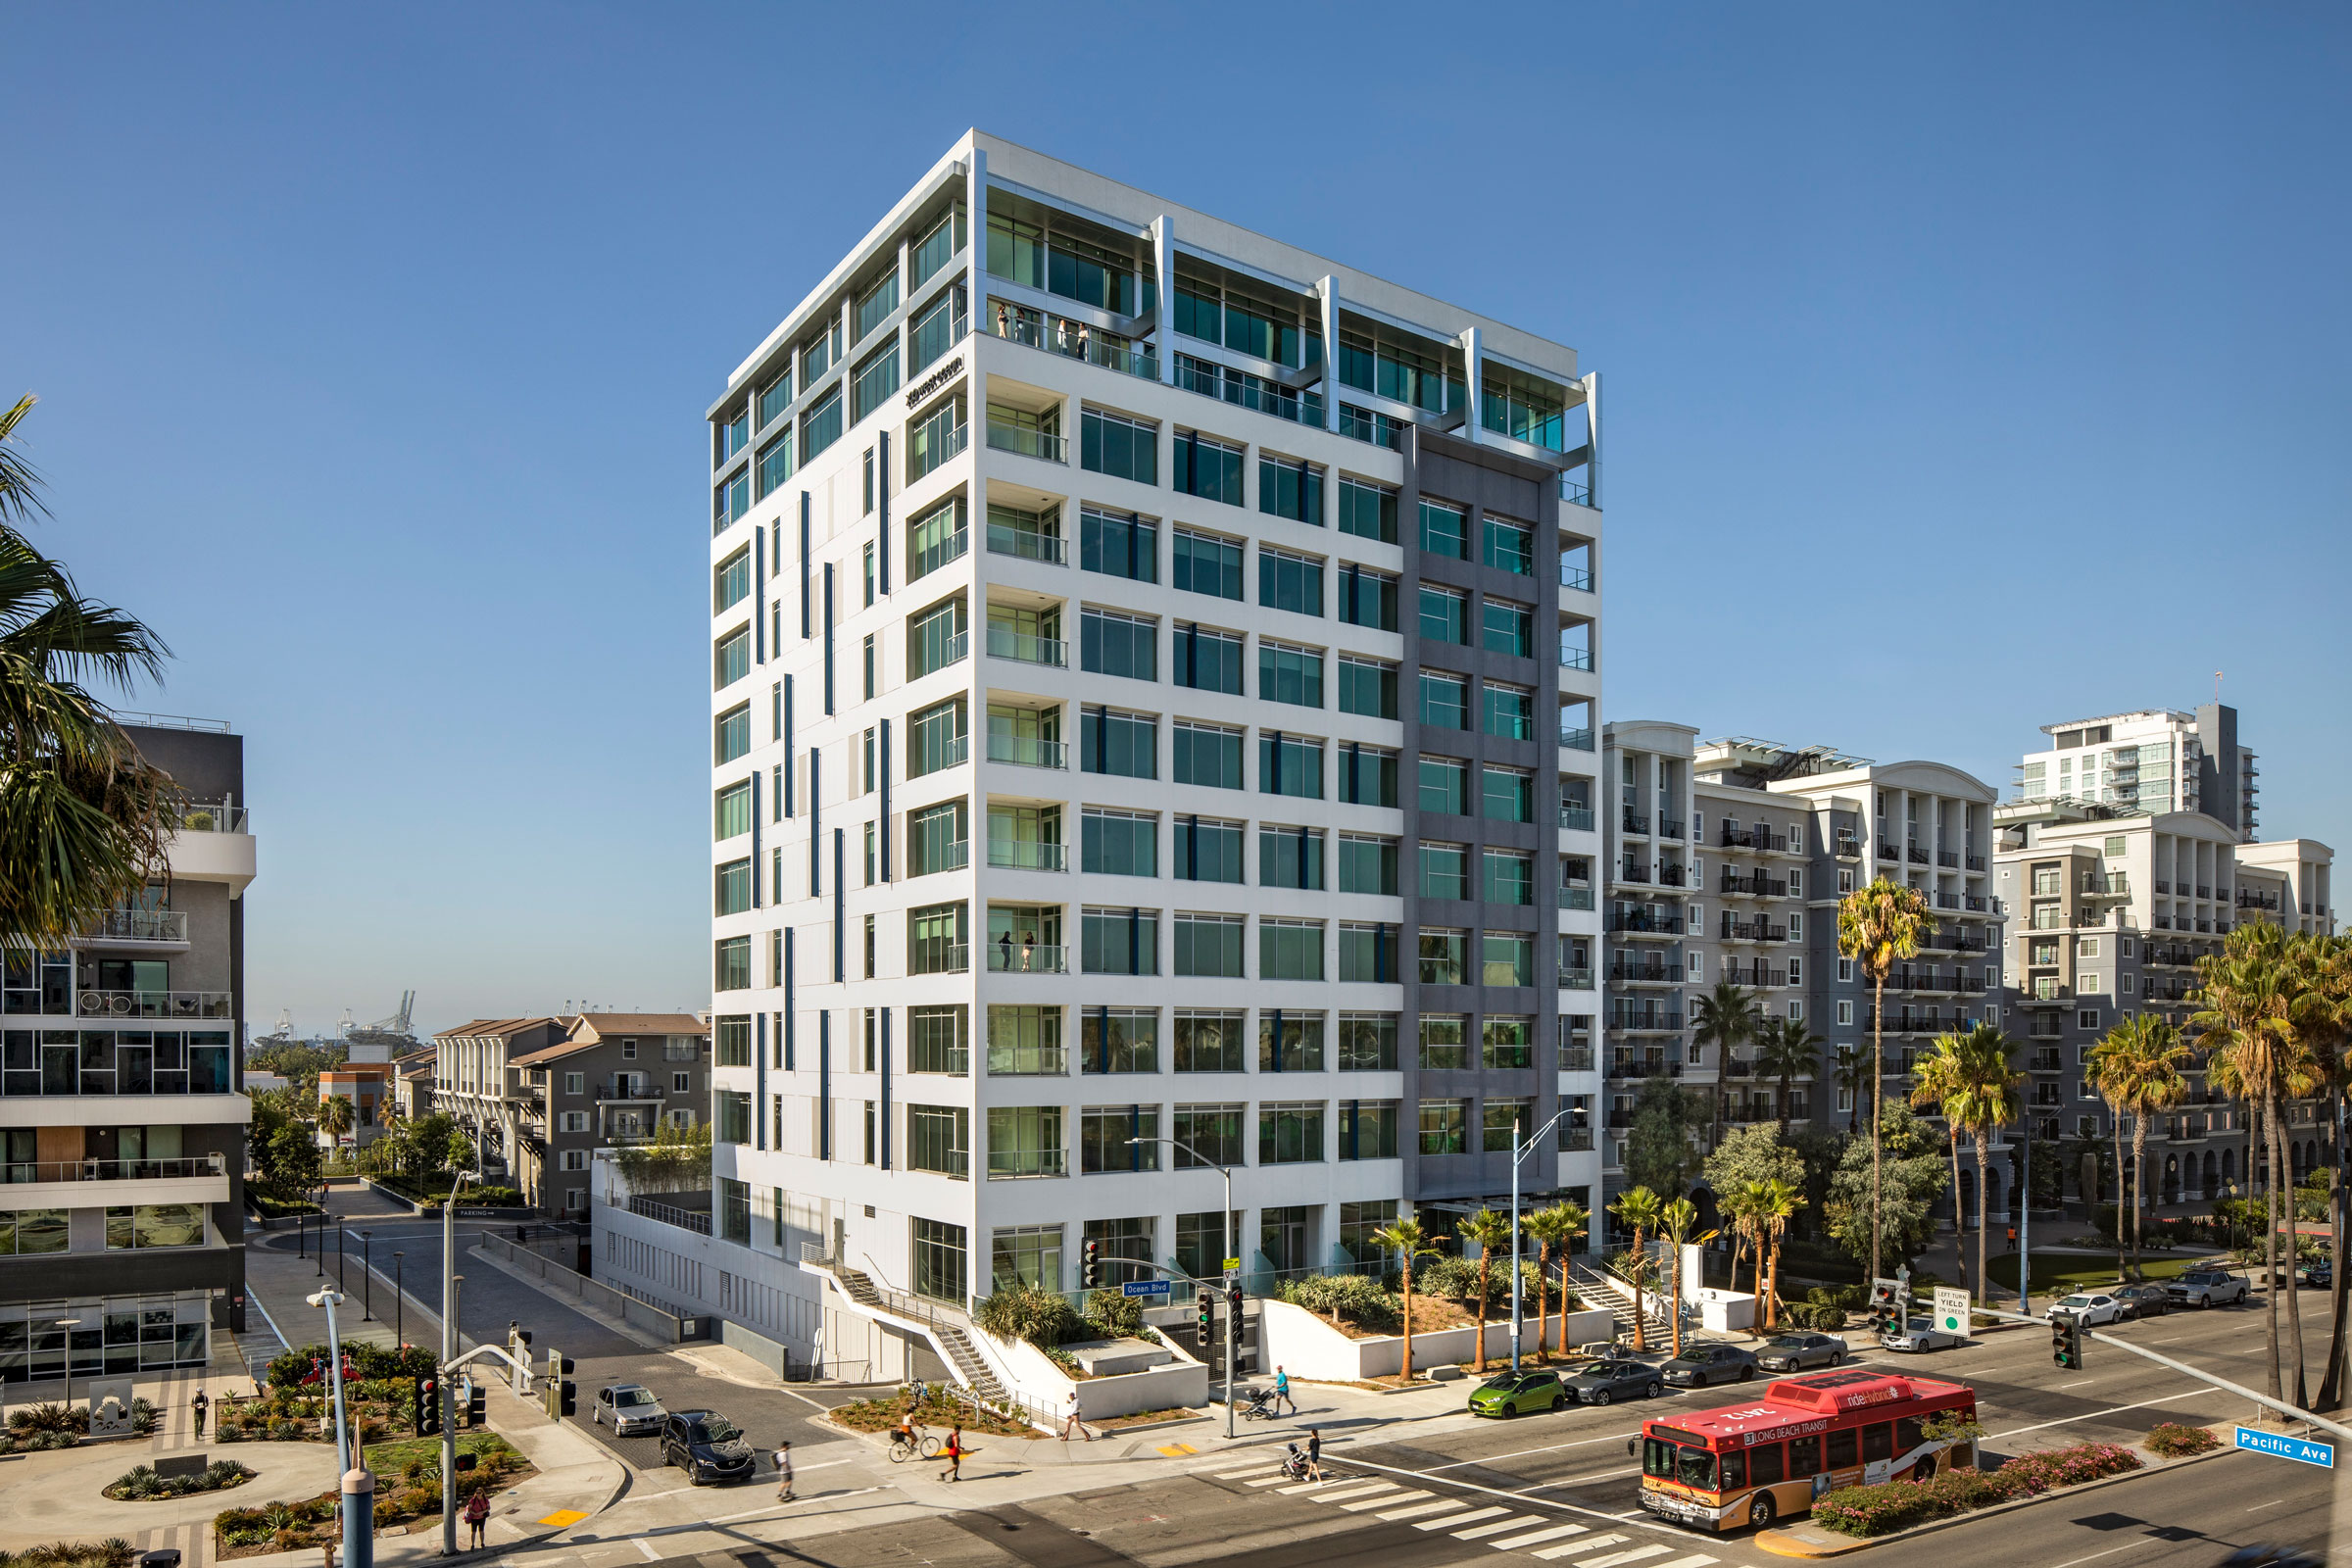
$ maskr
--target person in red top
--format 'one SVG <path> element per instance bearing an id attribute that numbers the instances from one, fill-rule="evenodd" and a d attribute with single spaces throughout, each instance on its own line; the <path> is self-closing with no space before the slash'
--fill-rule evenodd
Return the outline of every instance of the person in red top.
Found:
<path id="1" fill-rule="evenodd" d="M 484 1539 L 489 1511 L 489 1505 L 485 1494 L 477 1487 L 472 1493 L 464 1508 L 464 1517 L 468 1526 L 470 1534 L 469 1549 L 481 1549 L 484 1545 Z"/>
<path id="2" fill-rule="evenodd" d="M 959 1422 L 953 1429 L 946 1445 L 942 1451 L 949 1467 L 942 1477 L 942 1481 L 953 1482 L 959 1480 L 960 1460 L 968 1451 L 963 1443 L 961 1430 Z"/>

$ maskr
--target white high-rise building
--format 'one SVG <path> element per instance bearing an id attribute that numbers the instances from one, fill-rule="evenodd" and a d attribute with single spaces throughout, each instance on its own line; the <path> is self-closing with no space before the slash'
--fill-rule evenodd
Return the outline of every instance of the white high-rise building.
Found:
<path id="1" fill-rule="evenodd" d="M 710 1237 L 598 1204 L 600 1275 L 771 1337 L 792 1356 L 897 1372 L 922 1338 L 849 1295 L 862 1284 L 956 1308 L 1012 1281 L 1077 1290 L 1091 1250 L 1102 1280 L 1240 1273 L 1252 1286 L 1371 1256 L 1370 1231 L 1407 1212 L 1435 1225 L 1507 1192 L 1512 1134 L 1560 1122 L 1521 1169 L 1528 1193 L 1598 1196 L 1590 1025 L 1572 1039 L 1559 1003 L 1563 972 L 1595 965 L 1601 919 L 1592 897 L 1598 640 L 1595 381 L 1561 345 L 976 131 L 953 146 L 729 376 L 712 406 L 714 1146 Z"/>
<path id="2" fill-rule="evenodd" d="M 2066 799 L 2157 815 L 2173 811 L 2200 811 L 2234 830 L 2241 841 L 2251 841 L 2257 824 L 2258 773 L 2253 751 L 2237 744 L 2235 709 L 2215 702 L 2190 712 L 2170 710 L 2138 710 L 2041 726 L 2052 746 L 2025 754 L 2019 765 L 2018 796 L 2022 800 Z"/>

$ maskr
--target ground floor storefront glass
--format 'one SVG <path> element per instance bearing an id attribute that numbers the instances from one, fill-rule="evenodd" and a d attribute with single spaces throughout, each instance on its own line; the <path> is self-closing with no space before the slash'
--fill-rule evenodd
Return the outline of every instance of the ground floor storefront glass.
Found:
<path id="1" fill-rule="evenodd" d="M 73 1375 L 122 1375 L 183 1367 L 203 1368 L 208 1362 L 212 1294 L 202 1290 L 74 1300 L 0 1301 L 0 1384 L 61 1379 L 65 1374 L 70 1334 Z"/>

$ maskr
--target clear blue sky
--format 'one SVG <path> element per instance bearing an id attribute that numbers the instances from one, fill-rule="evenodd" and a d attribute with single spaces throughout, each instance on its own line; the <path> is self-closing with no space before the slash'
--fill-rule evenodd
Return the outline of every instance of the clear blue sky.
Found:
<path id="1" fill-rule="evenodd" d="M 1963 765 L 2001 786 L 2040 721 L 2207 698 L 2217 668 L 2263 761 L 2265 834 L 2309 833 L 2352 853 L 2345 715 L 2350 17 L 2341 7 L 1016 8 L 725 6 L 79 7 L 16 7 L 0 68 L 10 159 L 0 390 L 45 399 L 26 430 L 58 516 L 42 535 L 97 593 L 149 616 L 178 653 L 168 688 L 133 705 L 232 719 L 244 733 L 264 863 L 249 908 L 251 1012 L 322 1028 L 347 1004 L 367 1020 L 414 985 L 424 1024 L 588 1002 L 654 1007 L 707 1001 L 706 405 L 742 355 L 970 123 L 1573 344 L 1605 376 L 1609 445 L 1605 711 Z"/>

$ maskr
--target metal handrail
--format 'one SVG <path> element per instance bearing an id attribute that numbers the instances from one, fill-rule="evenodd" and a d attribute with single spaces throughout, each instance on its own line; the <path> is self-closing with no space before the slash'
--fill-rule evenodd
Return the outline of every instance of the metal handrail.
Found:
<path id="1" fill-rule="evenodd" d="M 226 1175 L 224 1155 L 217 1153 L 155 1159 L 92 1159 L 0 1163 L 0 1183 L 13 1184 L 77 1181 L 99 1182 L 196 1178 Z"/>

